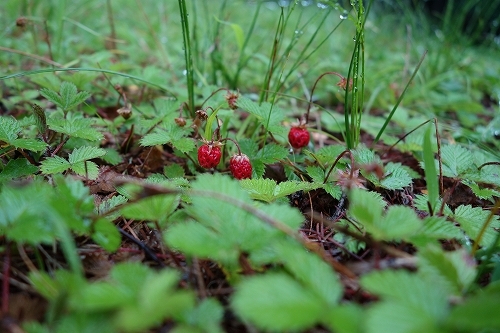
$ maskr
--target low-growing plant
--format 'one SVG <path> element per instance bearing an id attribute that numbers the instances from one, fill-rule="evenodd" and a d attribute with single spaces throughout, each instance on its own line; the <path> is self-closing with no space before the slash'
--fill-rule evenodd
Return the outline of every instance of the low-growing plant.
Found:
<path id="1" fill-rule="evenodd" d="M 65 15 L 67 4 L 48 16 L 48 27 L 72 24 L 89 33 L 75 49 L 67 48 L 72 29 L 39 40 L 34 25 L 30 42 L 21 30 L 18 39 L 10 29 L 5 31 L 10 46 L 31 45 L 23 55 L 48 54 L 52 59 L 34 58 L 59 68 L 46 69 L 29 63 L 30 70 L 0 77 L 5 104 L 0 104 L 0 170 L 1 328 L 31 332 L 229 332 L 308 332 L 318 330 L 336 332 L 487 332 L 500 330 L 500 322 L 493 310 L 499 307 L 499 158 L 477 144 L 479 134 L 454 133 L 426 113 L 416 115 L 413 105 L 420 93 L 405 93 L 445 82 L 443 78 L 425 79 L 428 71 L 420 72 L 423 56 L 412 72 L 402 75 L 403 89 L 399 89 L 393 76 L 383 77 L 387 62 L 404 54 L 389 47 L 382 61 L 372 54 L 377 24 L 386 24 L 368 14 L 376 3 L 350 2 L 350 12 L 327 0 L 308 7 L 306 1 L 282 2 L 266 12 L 266 3 L 253 4 L 237 3 L 242 12 L 229 10 L 236 5 L 224 0 L 212 4 L 179 2 L 137 5 L 148 24 L 139 20 L 127 40 L 140 41 L 142 48 L 121 43 L 116 37 L 129 30 L 120 18 L 131 9 L 105 6 L 110 35 L 105 52 L 89 44 L 102 28 L 83 17 L 80 23 Z M 355 24 L 346 27 L 349 42 L 328 51 L 328 61 L 315 55 L 316 47 L 331 48 L 329 37 L 348 21 Z M 160 34 L 176 25 L 159 17 L 179 11 L 178 36 L 163 46 Z M 22 318 L 14 309 L 18 303 L 26 315 L 34 302 L 47 304 L 37 317 Z M 341 79 L 333 89 L 320 80 L 331 73 Z M 462 114 L 455 120 L 475 126 L 482 123 Z M 18 62 L 0 57 L 6 68 L 21 68 Z M 261 16 L 277 19 L 269 28 L 261 20 Z M 28 3 L 27 7 L 42 16 L 42 8 Z M 340 23 L 329 21 L 334 12 L 340 12 Z M 376 74 L 370 70 L 371 62 L 381 64 Z M 437 105 L 431 93 L 423 103 Z M 151 44 L 161 48 L 145 57 Z M 229 39 L 222 30 L 227 26 L 233 29 Z M 273 40 L 257 40 L 262 31 Z M 209 39 L 200 33 L 206 23 Z M 489 110 L 483 114 L 487 121 L 493 119 Z M 162 66 L 154 63 L 161 51 Z M 20 21 L 25 29 L 32 17 Z M 171 44 L 178 50 L 167 57 Z M 316 76 L 310 92 L 305 87 Z M 495 151 L 492 140 L 483 142 Z"/>

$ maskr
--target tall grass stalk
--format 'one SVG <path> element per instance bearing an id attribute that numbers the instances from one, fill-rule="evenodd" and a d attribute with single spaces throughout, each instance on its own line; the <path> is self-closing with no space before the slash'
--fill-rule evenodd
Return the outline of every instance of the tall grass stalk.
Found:
<path id="1" fill-rule="evenodd" d="M 365 77 L 364 76 L 365 65 L 364 56 L 364 28 L 366 20 L 372 1 L 370 1 L 366 12 L 362 0 L 356 2 L 352 2 L 353 8 L 357 15 L 355 19 L 356 25 L 355 44 L 350 63 L 347 79 L 347 83 L 344 102 L 345 108 L 345 134 L 347 149 L 354 149 L 359 143 L 360 130 L 363 106 Z M 352 90 L 350 88 L 352 81 Z"/>
<path id="2" fill-rule="evenodd" d="M 180 12 L 182 29 L 185 60 L 186 70 L 187 85 L 188 95 L 188 108 L 190 113 L 193 118 L 195 111 L 194 98 L 194 90 L 193 67 L 193 63 L 192 59 L 190 38 L 189 27 L 188 15 L 185 0 L 178 0 Z"/>

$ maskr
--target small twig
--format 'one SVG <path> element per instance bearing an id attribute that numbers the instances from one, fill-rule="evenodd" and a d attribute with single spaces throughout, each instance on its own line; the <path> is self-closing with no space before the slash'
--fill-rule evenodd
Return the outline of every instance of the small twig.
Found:
<path id="1" fill-rule="evenodd" d="M 198 292 L 200 296 L 202 299 L 207 297 L 207 294 L 205 285 L 198 258 L 194 257 L 193 258 L 193 267 L 197 282 L 198 288 Z"/>
<path id="2" fill-rule="evenodd" d="M 5 245 L 2 280 L 2 299 L 1 308 L 2 316 L 6 316 L 8 314 L 9 306 L 9 290 L 10 268 L 10 264 L 11 260 L 10 251 L 10 242 L 7 241 Z"/>
<path id="3" fill-rule="evenodd" d="M 63 65 L 51 60 L 44 57 L 29 53 L 22 51 L 9 48 L 0 46 L 0 51 L 4 51 L 8 52 L 22 55 L 39 61 L 44 62 L 55 67 L 63 68 L 65 66 Z"/>
<path id="4" fill-rule="evenodd" d="M 165 267 L 164 263 L 162 262 L 150 248 L 142 242 L 126 232 L 121 228 L 117 227 L 120 233 L 128 239 L 138 245 L 146 255 L 147 256 L 154 261 L 157 262 L 160 267 Z"/>

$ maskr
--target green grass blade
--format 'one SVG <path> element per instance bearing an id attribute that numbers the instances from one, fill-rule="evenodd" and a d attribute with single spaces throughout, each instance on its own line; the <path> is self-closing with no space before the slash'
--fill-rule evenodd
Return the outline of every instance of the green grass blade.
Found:
<path id="1" fill-rule="evenodd" d="M 413 80 L 417 73 L 427 53 L 427 49 L 422 56 L 420 60 L 412 74 L 404 89 L 390 113 L 374 140 L 374 144 L 376 144 L 385 130 L 388 124 L 392 118 L 394 114 L 402 100 L 409 86 Z"/>
<path id="2" fill-rule="evenodd" d="M 428 196 L 428 201 L 430 205 L 432 212 L 436 211 L 435 210 L 435 206 L 437 202 L 439 195 L 439 188 L 438 177 L 435 164 L 434 153 L 432 147 L 432 127 L 429 127 L 425 133 L 423 144 L 423 154 L 424 166 L 425 178 L 427 186 Z"/>

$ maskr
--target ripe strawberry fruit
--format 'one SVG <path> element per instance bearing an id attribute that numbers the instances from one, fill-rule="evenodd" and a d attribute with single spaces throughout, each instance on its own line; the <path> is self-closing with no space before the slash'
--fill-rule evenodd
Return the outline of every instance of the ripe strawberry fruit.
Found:
<path id="1" fill-rule="evenodd" d="M 242 179 L 251 178 L 252 172 L 252 166 L 249 159 L 247 155 L 243 154 L 239 154 L 231 157 L 229 164 L 229 167 L 232 174 L 236 179 Z"/>
<path id="2" fill-rule="evenodd" d="M 219 163 L 221 158 L 221 151 L 219 146 L 220 144 L 211 142 L 213 143 L 205 143 L 199 147 L 198 152 L 198 161 L 201 167 L 208 169 L 216 167 Z"/>
<path id="3" fill-rule="evenodd" d="M 293 148 L 298 149 L 304 147 L 308 145 L 310 139 L 310 135 L 307 129 L 303 126 L 295 126 L 290 129 L 288 136 L 288 138 L 289 142 Z"/>

